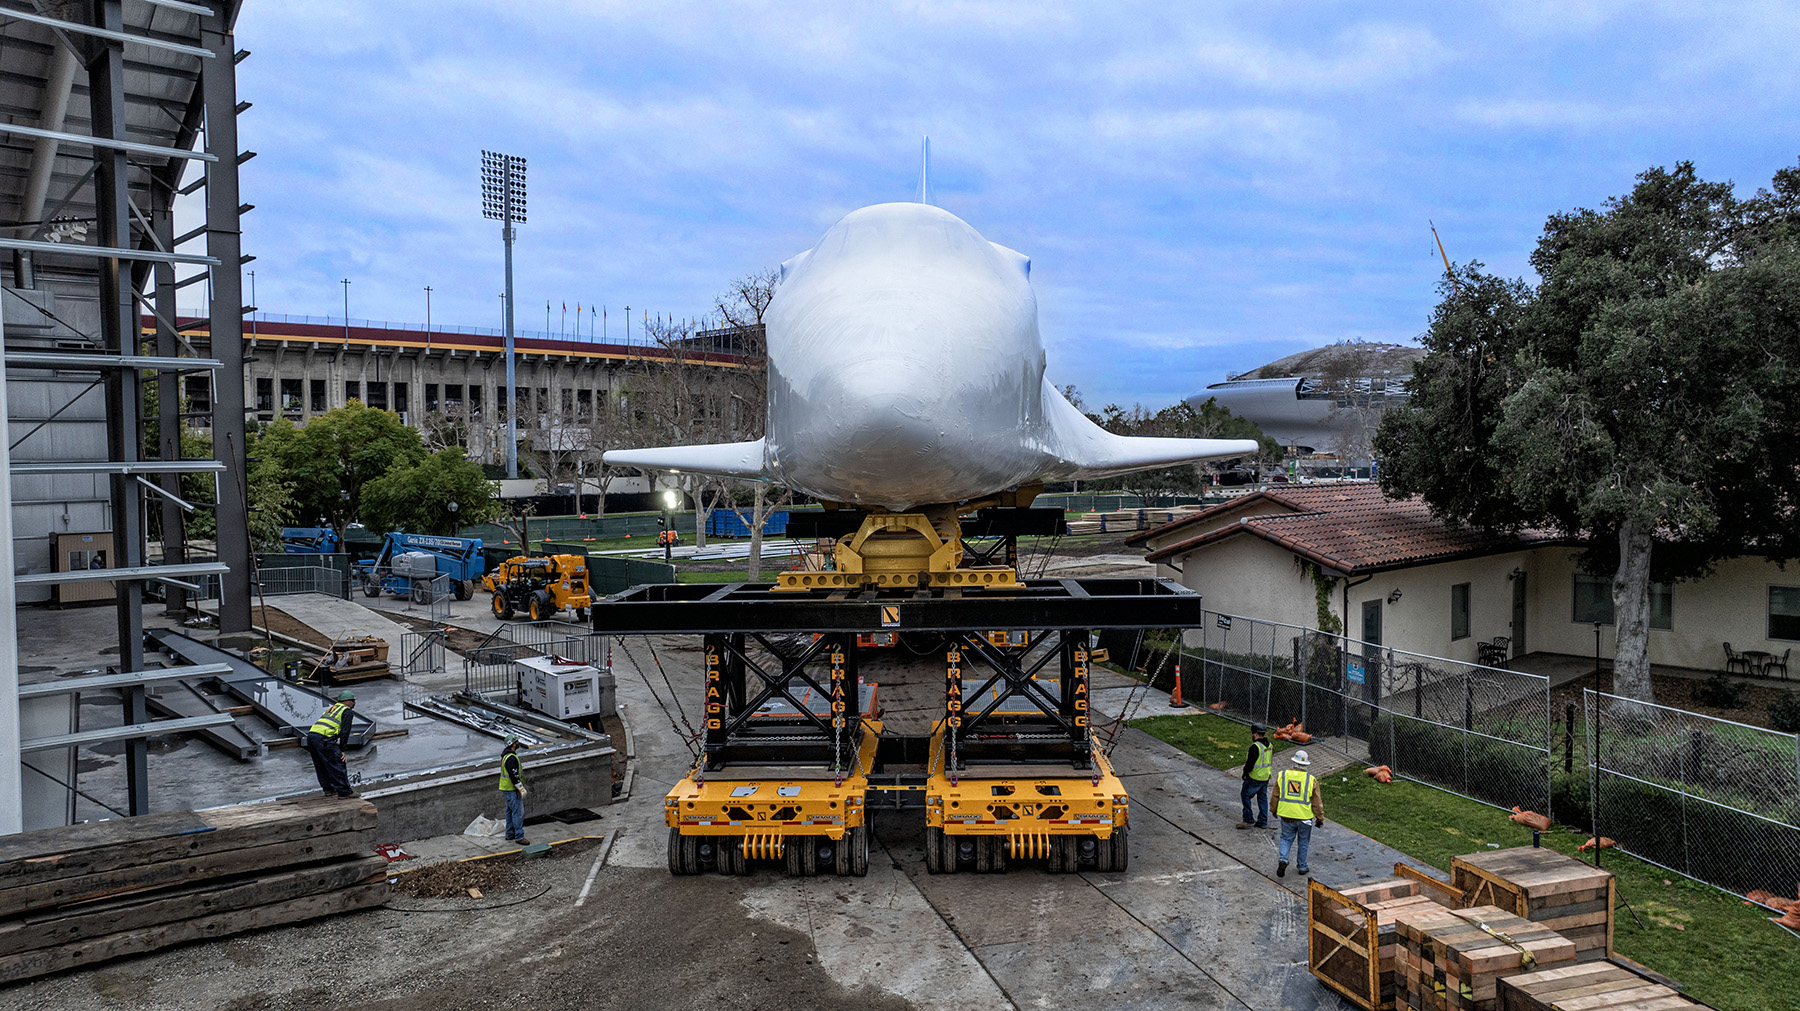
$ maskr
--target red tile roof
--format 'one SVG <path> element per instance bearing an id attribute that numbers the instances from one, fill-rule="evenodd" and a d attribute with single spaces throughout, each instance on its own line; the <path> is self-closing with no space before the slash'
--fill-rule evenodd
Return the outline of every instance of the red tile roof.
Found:
<path id="1" fill-rule="evenodd" d="M 1521 549 L 1559 539 L 1548 531 L 1491 532 L 1450 525 L 1432 516 L 1422 498 L 1392 499 L 1371 482 L 1274 488 L 1242 497 L 1134 536 L 1129 542 L 1138 543 L 1192 526 L 1207 530 L 1151 552 L 1146 559 L 1158 562 L 1241 533 L 1263 538 L 1339 574 L 1351 575 Z M 1272 504 L 1288 511 L 1274 514 L 1245 516 L 1235 523 L 1229 522 L 1229 514 L 1258 504 Z"/>

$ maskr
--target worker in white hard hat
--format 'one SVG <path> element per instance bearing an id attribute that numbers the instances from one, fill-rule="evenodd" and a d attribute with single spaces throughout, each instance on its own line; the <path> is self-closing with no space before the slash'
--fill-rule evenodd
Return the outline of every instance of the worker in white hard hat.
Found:
<path id="1" fill-rule="evenodd" d="M 1278 847 L 1277 877 L 1285 877 L 1294 843 L 1298 840 L 1297 864 L 1299 873 L 1304 876 L 1309 873 L 1308 852 L 1312 828 L 1323 826 L 1322 791 L 1317 777 L 1304 768 L 1282 770 L 1276 778 L 1276 813 L 1281 822 Z M 1300 750 L 1292 758 L 1296 766 L 1311 765 L 1305 750 Z"/>
<path id="2" fill-rule="evenodd" d="M 519 738 L 513 734 L 508 734 L 505 738 L 501 760 L 499 788 L 505 799 L 505 839 L 524 845 L 530 845 L 524 833 L 524 801 L 527 791 L 522 775 L 522 763 L 517 753 Z"/>

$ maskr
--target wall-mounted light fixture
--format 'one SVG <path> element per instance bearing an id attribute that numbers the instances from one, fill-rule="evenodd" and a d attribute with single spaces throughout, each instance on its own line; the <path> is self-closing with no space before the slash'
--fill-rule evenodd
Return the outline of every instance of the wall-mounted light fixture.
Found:
<path id="1" fill-rule="evenodd" d="M 1401 589 L 1395 588 L 1387 598 L 1389 603 L 1397 603 L 1403 596 Z"/>

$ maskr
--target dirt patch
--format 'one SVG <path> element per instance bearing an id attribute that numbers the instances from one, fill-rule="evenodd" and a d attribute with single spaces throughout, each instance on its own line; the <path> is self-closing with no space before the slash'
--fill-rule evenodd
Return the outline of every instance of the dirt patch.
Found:
<path id="1" fill-rule="evenodd" d="M 254 623 L 272 633 L 291 637 L 297 640 L 315 645 L 321 649 L 330 648 L 330 638 L 292 617 L 275 606 L 256 604 L 252 610 L 252 619 Z"/>
<path id="2" fill-rule="evenodd" d="M 401 874 L 396 877 L 394 886 L 396 891 L 419 898 L 470 898 L 469 889 L 474 888 L 486 895 L 500 894 L 518 886 L 520 878 L 517 865 L 518 857 L 495 857 L 491 858 L 440 864 Z"/>

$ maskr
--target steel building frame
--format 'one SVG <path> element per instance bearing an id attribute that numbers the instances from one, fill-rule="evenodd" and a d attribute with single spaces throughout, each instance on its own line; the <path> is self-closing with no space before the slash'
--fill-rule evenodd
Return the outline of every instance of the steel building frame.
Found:
<path id="1" fill-rule="evenodd" d="M 36 111 L 40 124 L 0 126 L 0 200 L 15 199 L 18 217 L 0 230 L 0 250 L 11 251 L 11 288 L 35 292 L 41 275 L 64 294 L 93 291 L 99 306 L 98 324 L 88 333 L 22 298 L 14 301 L 51 317 L 69 334 L 58 334 L 55 349 L 7 347 L 6 373 L 94 374 L 104 389 L 107 460 L 11 464 L 10 455 L 0 457 L 12 474 L 105 474 L 115 555 L 104 579 L 115 583 L 119 668 L 136 673 L 144 668 L 142 608 L 146 582 L 167 586 L 169 608 L 179 609 L 194 577 L 221 578 L 220 628 L 240 632 L 250 628 L 250 579 L 244 448 L 242 302 L 238 166 L 250 156 L 237 150 L 235 66 L 244 56 L 232 42 L 240 0 L 78 0 L 55 9 L 0 0 L 0 44 L 49 64 L 40 78 L 27 73 L 29 60 L 13 61 L 5 80 L 15 119 Z M 0 659 L 0 832 L 19 829 L 20 752 L 82 743 L 90 735 L 19 741 L 16 644 Z M 142 679 L 119 681 L 125 724 L 110 737 L 125 740 L 129 814 L 150 811 L 145 737 L 173 727 L 149 722 Z M 214 455 L 205 461 L 180 458 L 180 378 L 196 371 L 213 374 Z M 210 281 L 211 357 L 199 359 L 175 324 L 175 289 L 200 278 Z M 218 552 L 216 561 L 189 561 L 184 513 L 198 507 L 216 510 Z M 142 460 L 144 373 L 151 373 L 159 394 L 160 460 Z M 203 225 L 178 237 L 172 227 L 176 198 L 205 188 Z M 145 495 L 156 496 L 164 533 L 162 565 L 146 559 Z M 186 502 L 179 483 L 185 473 L 215 474 L 214 502 Z M 93 581 L 91 572 L 51 572 L 19 577 L 14 585 Z M 81 119 L 69 101 L 81 82 L 88 96 L 86 133 L 65 129 L 64 119 Z M 91 244 L 53 232 L 53 223 L 93 224 Z M 8 529 L 0 548 L 13 557 L 11 484 L 0 510 Z M 177 281 L 177 265 L 204 266 L 205 273 Z M 10 585 L 1 604 L 11 622 L 17 594 Z M 204 174 L 183 184 L 196 161 Z M 181 248 L 203 237 L 205 252 Z M 28 157 L 13 139 L 31 142 Z"/>

